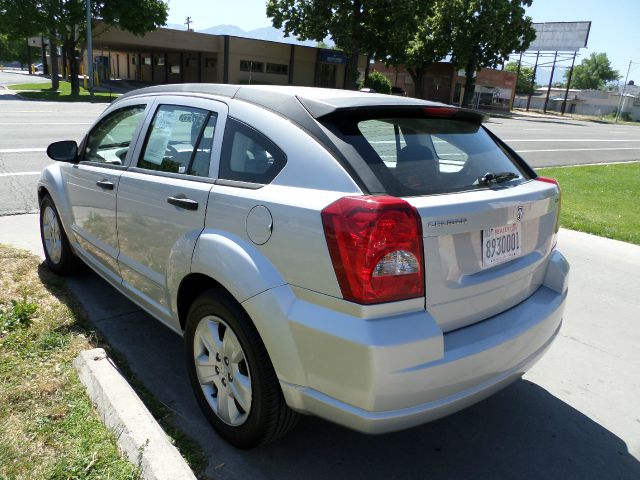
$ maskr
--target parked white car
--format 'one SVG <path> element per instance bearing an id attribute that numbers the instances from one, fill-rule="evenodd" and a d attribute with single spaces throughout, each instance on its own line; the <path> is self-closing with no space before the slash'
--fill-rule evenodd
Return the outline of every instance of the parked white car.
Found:
<path id="1" fill-rule="evenodd" d="M 129 93 L 109 106 L 79 145 L 72 141 L 53 143 L 46 152 L 58 162 L 44 169 L 38 186 L 42 237 L 48 266 L 60 275 L 73 272 L 80 259 L 126 296 L 184 338 L 189 376 L 202 411 L 219 434 L 237 447 L 250 448 L 276 439 L 292 428 L 299 413 L 312 414 L 362 432 L 383 433 L 421 424 L 471 405 L 516 380 L 539 359 L 560 328 L 567 293 L 568 263 L 555 247 L 561 194 L 557 182 L 539 176 L 514 152 L 480 124 L 484 118 L 480 113 L 415 99 L 347 91 L 291 87 L 192 84 L 151 87 Z"/>

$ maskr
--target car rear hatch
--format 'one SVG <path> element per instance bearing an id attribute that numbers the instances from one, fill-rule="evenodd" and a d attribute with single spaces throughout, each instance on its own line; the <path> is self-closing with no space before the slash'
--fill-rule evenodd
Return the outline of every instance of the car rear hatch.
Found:
<path id="1" fill-rule="evenodd" d="M 418 210 L 422 221 L 424 251 L 426 307 L 444 331 L 454 330 L 498 314 L 526 299 L 542 284 L 546 269 L 546 261 L 555 241 L 555 234 L 559 196 L 558 190 L 548 183 L 529 181 L 515 187 L 426 197 L 410 197 L 405 199 Z"/>
<path id="2" fill-rule="evenodd" d="M 413 100 L 408 104 L 329 109 L 320 116 L 320 121 L 349 164 L 347 170 L 355 173 L 367 194 L 400 197 L 416 209 L 421 221 L 424 255 L 425 307 L 444 331 L 451 331 L 491 317 L 525 300 L 542 284 L 549 255 L 554 245 L 558 224 L 560 192 L 556 185 L 536 180 L 536 174 L 512 151 L 480 125 L 484 117 L 476 112 L 425 103 L 417 106 Z"/>

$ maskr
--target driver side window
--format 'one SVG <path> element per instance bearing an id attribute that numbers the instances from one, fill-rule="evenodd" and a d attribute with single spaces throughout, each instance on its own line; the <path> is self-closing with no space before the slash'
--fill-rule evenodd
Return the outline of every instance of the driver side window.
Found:
<path id="1" fill-rule="evenodd" d="M 83 157 L 83 161 L 112 164 L 110 165 L 123 165 L 132 140 L 138 126 L 143 118 L 146 105 L 136 105 L 117 110 L 106 117 L 91 131 L 87 139 L 86 145 Z"/>

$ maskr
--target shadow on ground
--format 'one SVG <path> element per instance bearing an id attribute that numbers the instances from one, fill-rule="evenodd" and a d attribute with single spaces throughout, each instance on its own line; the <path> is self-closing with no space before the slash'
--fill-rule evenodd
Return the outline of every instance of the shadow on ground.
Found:
<path id="1" fill-rule="evenodd" d="M 127 360 L 132 371 L 156 397 L 173 411 L 173 423 L 199 444 L 210 461 L 202 478 L 231 479 L 414 479 L 435 478 L 458 479 L 538 479 L 542 478 L 575 479 L 640 479 L 640 463 L 628 452 L 626 444 L 612 433 L 536 384 L 523 379 L 481 403 L 448 417 L 411 430 L 379 436 L 366 436 L 312 417 L 304 417 L 296 429 L 278 443 L 252 451 L 239 451 L 221 441 L 210 428 L 201 414 L 191 393 L 183 361 L 182 339 L 141 311 L 94 274 L 88 272 L 69 280 L 69 285 L 110 345 Z"/>

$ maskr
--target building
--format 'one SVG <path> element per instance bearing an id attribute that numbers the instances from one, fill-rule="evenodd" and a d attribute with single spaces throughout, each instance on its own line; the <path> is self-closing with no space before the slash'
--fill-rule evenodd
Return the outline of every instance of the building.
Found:
<path id="1" fill-rule="evenodd" d="M 516 73 L 507 71 L 482 68 L 478 73 L 475 80 L 476 85 L 473 105 L 476 107 L 503 110 L 511 110 L 515 92 L 516 78 Z M 465 81 L 464 72 L 458 71 L 452 63 L 446 62 L 440 62 L 429 66 L 426 70 L 423 89 L 423 98 L 450 104 L 460 104 L 464 93 L 464 85 Z M 379 61 L 370 66 L 372 70 L 376 70 L 384 74 L 390 81 L 392 85 L 404 89 L 409 96 L 416 96 L 414 81 L 404 67 L 388 67 Z"/>
<path id="2" fill-rule="evenodd" d="M 566 113 L 582 115 L 601 116 L 615 114 L 621 103 L 621 92 L 615 91 L 584 90 L 570 89 L 567 98 Z M 630 115 L 633 120 L 640 121 L 640 91 L 627 86 L 622 103 L 621 113 Z M 561 111 L 565 96 L 565 88 L 551 88 L 549 92 L 549 100 L 547 106 L 547 111 Z M 547 87 L 537 89 L 531 98 L 530 108 L 536 110 L 543 110 L 547 95 Z M 526 108 L 528 96 L 518 96 L 514 102 L 514 108 Z"/>
<path id="3" fill-rule="evenodd" d="M 149 83 L 172 83 L 199 82 L 245 84 L 254 83 L 345 88 L 348 58 L 343 52 L 304 46 L 224 35 L 212 35 L 194 32 L 161 28 L 141 36 L 137 36 L 114 27 L 107 28 L 103 25 L 97 25 L 93 41 L 94 65 L 101 80 L 108 78 L 139 81 Z M 362 55 L 358 67 L 362 72 L 366 68 L 366 58 Z"/>

